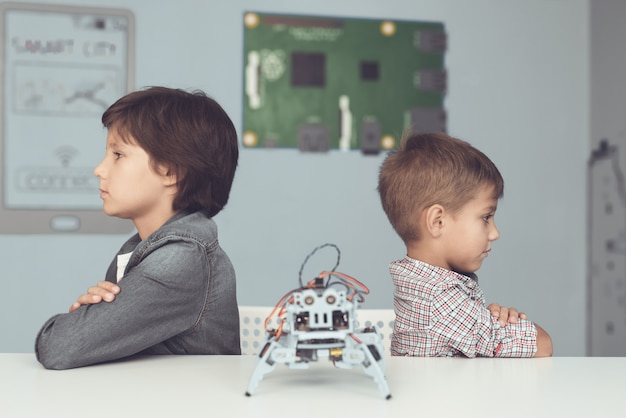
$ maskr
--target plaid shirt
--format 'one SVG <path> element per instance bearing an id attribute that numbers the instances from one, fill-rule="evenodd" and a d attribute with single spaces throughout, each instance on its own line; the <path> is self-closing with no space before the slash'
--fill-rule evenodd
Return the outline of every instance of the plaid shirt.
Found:
<path id="1" fill-rule="evenodd" d="M 390 270 L 394 285 L 394 300 L 396 319 L 391 345 L 391 354 L 397 356 L 464 356 L 472 358 L 477 356 L 492 357 L 532 357 L 536 351 L 537 332 L 531 321 L 519 319 L 517 324 L 511 324 L 501 327 L 497 319 L 493 318 L 486 306 L 484 296 L 476 280 L 458 273 L 406 257 L 390 264 Z"/>

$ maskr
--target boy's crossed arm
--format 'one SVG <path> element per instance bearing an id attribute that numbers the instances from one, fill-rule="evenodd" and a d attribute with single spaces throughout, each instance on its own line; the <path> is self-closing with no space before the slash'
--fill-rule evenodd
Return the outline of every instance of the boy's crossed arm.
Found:
<path id="1" fill-rule="evenodd" d="M 528 319 L 525 313 L 518 312 L 517 308 L 508 308 L 492 302 L 487 308 L 491 313 L 492 317 L 499 320 L 500 326 L 505 327 L 508 323 L 513 324 L 517 323 L 519 319 Z M 553 352 L 552 340 L 548 333 L 536 323 L 532 322 L 537 332 L 537 337 L 536 341 L 537 349 L 534 357 L 547 357 L 552 356 Z"/>

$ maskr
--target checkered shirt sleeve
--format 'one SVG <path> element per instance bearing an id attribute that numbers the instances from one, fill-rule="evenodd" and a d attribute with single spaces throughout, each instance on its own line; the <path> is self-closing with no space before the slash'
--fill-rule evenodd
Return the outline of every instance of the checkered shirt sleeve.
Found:
<path id="1" fill-rule="evenodd" d="M 482 291 L 475 280 L 463 275 L 406 257 L 390 264 L 390 270 L 394 284 L 394 304 L 396 312 L 395 328 L 392 336 L 391 355 L 414 356 L 519 357 L 532 357 L 536 351 L 536 329 L 530 321 L 520 320 L 515 324 L 508 324 L 504 327 L 500 326 L 498 320 L 493 318 L 486 306 Z"/>

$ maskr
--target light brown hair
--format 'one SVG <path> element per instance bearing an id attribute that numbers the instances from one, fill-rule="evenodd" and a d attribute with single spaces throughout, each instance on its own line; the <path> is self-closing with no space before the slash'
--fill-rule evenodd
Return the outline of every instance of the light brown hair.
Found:
<path id="1" fill-rule="evenodd" d="M 439 204 L 453 213 L 461 209 L 484 186 L 493 186 L 494 199 L 503 197 L 504 183 L 503 178 L 494 163 L 483 153 L 466 142 L 442 133 L 411 133 L 404 136 L 399 150 L 390 153 L 380 167 L 378 188 L 383 208 L 392 226 L 405 243 L 420 240 L 419 217 L 423 210 L 435 204 Z"/>

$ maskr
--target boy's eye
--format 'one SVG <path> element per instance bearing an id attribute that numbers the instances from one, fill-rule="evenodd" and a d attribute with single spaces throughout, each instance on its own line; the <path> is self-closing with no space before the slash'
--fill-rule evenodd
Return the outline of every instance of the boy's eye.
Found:
<path id="1" fill-rule="evenodd" d="M 487 215 L 486 214 L 483 218 L 483 219 L 485 222 L 489 222 L 489 220 L 494 216 L 491 214 Z"/>
<path id="2" fill-rule="evenodd" d="M 118 159 L 122 157 L 122 154 L 118 152 L 113 152 L 113 154 L 116 160 L 117 159 Z"/>

